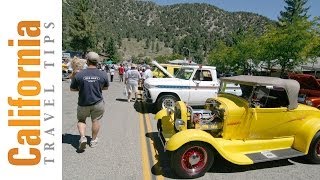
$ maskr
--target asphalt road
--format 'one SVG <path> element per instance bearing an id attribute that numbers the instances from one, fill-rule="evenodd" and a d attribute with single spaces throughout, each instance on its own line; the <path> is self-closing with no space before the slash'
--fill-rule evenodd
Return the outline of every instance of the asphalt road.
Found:
<path id="1" fill-rule="evenodd" d="M 104 116 L 101 120 L 102 125 L 99 136 L 99 143 L 97 147 L 91 149 L 88 145 L 84 152 L 77 151 L 79 137 L 76 125 L 76 110 L 78 93 L 69 91 L 69 81 L 62 81 L 63 95 L 63 132 L 62 136 L 63 142 L 62 146 L 63 158 L 63 180 L 92 180 L 96 179 L 101 180 L 115 180 L 170 179 L 177 179 L 170 169 L 168 155 L 164 153 L 156 134 L 156 123 L 153 119 L 154 115 L 151 107 L 146 106 L 140 102 L 132 102 L 128 103 L 123 93 L 124 84 L 119 82 L 117 76 L 115 76 L 115 82 L 111 82 L 109 90 L 103 92 L 106 104 L 106 111 Z M 209 172 L 204 176 L 198 179 L 230 179 L 234 180 L 263 179 L 282 180 L 286 179 L 295 180 L 305 179 L 312 180 L 318 180 L 320 175 L 320 165 L 315 165 L 309 164 L 302 158 L 296 158 L 256 164 L 254 165 L 240 166 L 232 164 L 220 157 L 217 157 L 214 164 Z M 90 119 L 87 119 L 87 137 L 90 138 L 91 134 L 91 124 Z"/>

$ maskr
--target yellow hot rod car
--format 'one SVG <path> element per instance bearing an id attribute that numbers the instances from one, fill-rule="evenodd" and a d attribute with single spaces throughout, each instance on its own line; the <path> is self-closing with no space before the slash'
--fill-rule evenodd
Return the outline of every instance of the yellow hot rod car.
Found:
<path id="1" fill-rule="evenodd" d="M 178 100 L 175 107 L 171 109 L 163 109 L 156 114 L 155 117 L 159 134 L 166 151 L 169 151 L 171 155 L 171 167 L 177 175 L 183 178 L 196 178 L 204 175 L 214 162 L 214 158 L 218 153 L 227 160 L 235 164 L 244 165 L 289 158 L 300 156 L 306 156 L 313 163 L 320 164 L 320 110 L 316 108 L 297 103 L 299 88 L 299 83 L 294 80 L 270 77 L 254 76 L 243 76 L 238 76 L 221 78 L 221 84 L 217 98 L 208 98 L 203 109 L 195 109 Z M 225 91 L 229 83 L 234 84 L 239 84 L 241 89 L 241 93 L 233 94 L 229 91 Z"/>

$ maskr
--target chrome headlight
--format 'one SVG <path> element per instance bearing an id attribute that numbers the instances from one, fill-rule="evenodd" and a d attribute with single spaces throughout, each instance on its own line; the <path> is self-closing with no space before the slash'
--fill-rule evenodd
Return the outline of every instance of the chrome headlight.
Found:
<path id="1" fill-rule="evenodd" d="M 174 109 L 170 108 L 166 108 L 167 112 L 168 117 L 169 116 L 174 113 Z"/>
<path id="2" fill-rule="evenodd" d="M 181 131 L 184 126 L 185 126 L 185 122 L 181 119 L 176 119 L 175 122 L 175 128 L 180 131 Z"/>

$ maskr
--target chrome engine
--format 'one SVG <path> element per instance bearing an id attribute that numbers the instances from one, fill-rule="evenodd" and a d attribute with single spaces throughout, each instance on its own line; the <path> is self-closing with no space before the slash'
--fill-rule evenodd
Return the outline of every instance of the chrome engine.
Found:
<path id="1" fill-rule="evenodd" d="M 205 105 L 205 109 L 192 109 L 191 107 L 187 107 L 190 114 L 191 128 L 199 129 L 204 130 L 209 132 L 213 135 L 218 137 L 223 126 L 224 109 L 220 108 L 220 104 L 218 101 L 211 99 L 213 100 L 208 100 Z"/>

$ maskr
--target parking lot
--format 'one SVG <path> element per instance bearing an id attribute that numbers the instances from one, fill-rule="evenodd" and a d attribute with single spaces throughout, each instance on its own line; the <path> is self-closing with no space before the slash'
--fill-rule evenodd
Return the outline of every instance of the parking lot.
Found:
<path id="1" fill-rule="evenodd" d="M 63 117 L 62 121 L 63 127 L 62 141 L 63 163 L 63 179 L 67 180 L 82 179 L 173 179 L 177 178 L 172 172 L 169 167 L 170 161 L 167 153 L 164 152 L 156 133 L 156 122 L 153 118 L 155 113 L 151 107 L 146 105 L 141 102 L 132 102 L 128 103 L 123 93 L 124 84 L 119 82 L 117 78 L 110 85 L 109 90 L 104 92 L 104 96 L 106 104 L 106 111 L 104 116 L 101 120 L 102 126 L 99 137 L 100 139 L 98 146 L 94 148 L 87 147 L 86 151 L 81 153 L 77 151 L 79 137 L 76 125 L 77 92 L 73 92 L 69 91 L 69 81 L 62 81 L 63 103 Z M 220 157 L 216 157 L 214 164 L 209 172 L 204 176 L 198 179 L 304 179 L 319 179 L 319 165 L 308 164 L 303 158 L 298 158 L 241 166 L 232 164 Z M 91 136 L 90 132 L 91 122 L 87 119 L 87 137 Z"/>

